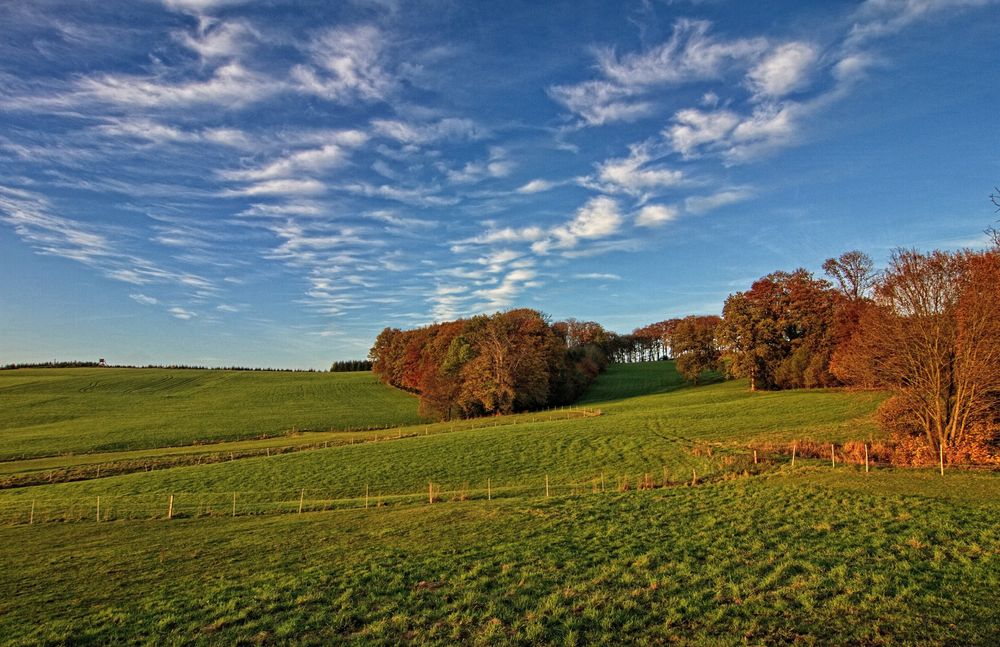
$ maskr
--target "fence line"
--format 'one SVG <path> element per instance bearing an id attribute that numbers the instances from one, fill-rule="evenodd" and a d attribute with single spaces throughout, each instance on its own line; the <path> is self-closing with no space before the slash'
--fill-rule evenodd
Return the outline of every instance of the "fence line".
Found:
<path id="1" fill-rule="evenodd" d="M 423 436 L 534 423 L 603 416 L 602 409 L 573 408 L 562 410 L 551 410 L 500 417 L 485 417 L 445 423 L 430 423 L 442 426 L 431 434 L 427 433 L 430 425 L 422 425 L 423 429 L 402 433 L 403 429 L 413 430 L 416 426 L 367 428 L 362 430 L 346 429 L 336 433 L 355 433 L 385 429 L 397 429 L 398 433 L 346 439 L 331 439 L 287 445 L 211 450 L 213 444 L 250 441 L 229 441 L 179 446 L 175 449 L 204 446 L 205 452 L 188 452 L 131 458 L 110 458 L 104 462 L 88 463 L 10 474 L 0 477 L 0 490 L 52 483 L 80 481 L 109 476 L 195 465 L 220 463 L 238 459 L 268 457 L 291 453 L 359 444 L 368 444 Z M 51 459 L 59 456 L 46 456 L 0 461 L 0 463 Z M 283 437 L 282 436 L 252 439 L 264 441 Z M 121 450 L 124 453 L 144 450 Z M 172 448 L 151 448 L 150 451 Z M 77 454 L 83 458 L 88 454 Z"/>
<path id="2" fill-rule="evenodd" d="M 538 476 L 530 483 L 499 486 L 491 476 L 480 479 L 485 487 L 470 487 L 468 480 L 458 487 L 451 482 L 446 490 L 434 479 L 417 492 L 389 492 L 367 484 L 358 487 L 356 496 L 335 496 L 323 488 L 298 487 L 280 490 L 240 490 L 127 494 L 102 494 L 69 498 L 61 497 L 20 497 L 0 502 L 0 525 L 32 525 L 38 523 L 203 518 L 289 514 L 333 510 L 379 508 L 392 505 L 412 505 L 522 497 L 541 498 L 701 485 L 720 482 L 763 472 L 771 465 L 788 463 L 786 453 L 753 449 L 744 454 L 723 453 L 708 461 L 711 471 L 699 473 L 693 465 L 690 475 L 674 481 L 666 464 L 662 465 L 662 474 L 632 470 L 604 470 L 576 480 L 559 481 L 547 474 Z M 839 460 L 834 470 L 854 469 L 860 473 L 861 466 L 851 463 L 846 467 Z M 821 466 L 824 459 L 814 457 L 808 465 Z M 694 457 L 703 455 L 697 446 L 691 449 Z M 868 474 L 874 463 L 869 463 L 862 474 Z"/>
<path id="3" fill-rule="evenodd" d="M 421 492 L 389 493 L 367 486 L 359 489 L 359 495 L 351 497 L 324 496 L 322 488 L 302 488 L 272 491 L 212 491 L 109 495 L 105 494 L 74 498 L 52 497 L 0 501 L 0 525 L 24 525 L 33 523 L 171 519 L 202 517 L 227 517 L 284 514 L 333 510 L 377 508 L 393 505 L 421 504 L 475 500 L 491 501 L 504 498 L 566 496 L 690 485 L 689 481 L 653 480 L 652 474 L 607 470 L 580 479 L 561 482 L 547 475 L 538 478 L 538 483 L 499 486 L 493 478 L 485 478 L 483 487 L 470 487 L 468 483 L 458 486 L 450 483 L 447 490 L 433 480 Z M 698 478 L 698 483 L 711 480 L 712 476 Z M 605 487 L 605 480 L 610 480 L 611 487 Z"/>

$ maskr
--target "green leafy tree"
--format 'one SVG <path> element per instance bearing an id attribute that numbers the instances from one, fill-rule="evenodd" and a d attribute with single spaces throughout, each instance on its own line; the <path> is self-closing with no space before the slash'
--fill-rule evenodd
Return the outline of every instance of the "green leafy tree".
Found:
<path id="1" fill-rule="evenodd" d="M 715 333 L 722 319 L 717 316 L 689 316 L 677 322 L 673 329 L 671 338 L 672 348 L 678 372 L 696 386 L 702 373 L 718 368 L 721 354 Z"/>

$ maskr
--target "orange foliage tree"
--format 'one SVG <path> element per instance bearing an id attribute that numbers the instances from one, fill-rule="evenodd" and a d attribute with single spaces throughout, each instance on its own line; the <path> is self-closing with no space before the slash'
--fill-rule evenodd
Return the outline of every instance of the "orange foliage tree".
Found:
<path id="1" fill-rule="evenodd" d="M 827 369 L 834 344 L 833 328 L 838 296 L 827 281 L 815 278 L 804 268 L 790 272 L 774 272 L 754 282 L 749 291 L 733 294 L 725 302 L 722 322 L 718 329 L 719 341 L 731 376 L 749 378 L 751 390 L 764 390 L 824 386 L 832 385 L 836 381 Z"/>
<path id="2" fill-rule="evenodd" d="M 517 309 L 404 331 L 387 327 L 378 336 L 369 354 L 373 372 L 385 383 L 420 394 L 420 413 L 429 417 L 445 419 L 528 410 L 573 402 L 604 365 L 604 354 L 588 345 L 567 347 L 565 326 L 550 325 L 541 313 L 528 309 Z M 587 339 L 600 337 L 593 325 L 582 326 Z"/>
<path id="3" fill-rule="evenodd" d="M 907 249 L 895 252 L 890 265 L 876 286 L 874 303 L 862 311 L 855 333 L 835 353 L 831 370 L 844 382 L 889 388 L 895 396 L 883 406 L 882 421 L 900 437 L 922 437 L 926 447 L 936 457 L 938 451 L 958 451 L 975 437 L 978 443 L 995 436 L 997 416 L 1000 411 L 1000 251 L 947 253 L 939 251 L 924 254 Z"/>

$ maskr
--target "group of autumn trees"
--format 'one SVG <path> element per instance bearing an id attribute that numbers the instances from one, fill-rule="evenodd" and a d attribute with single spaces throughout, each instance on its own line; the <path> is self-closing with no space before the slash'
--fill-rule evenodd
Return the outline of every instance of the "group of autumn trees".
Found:
<path id="1" fill-rule="evenodd" d="M 729 295 L 721 318 L 697 317 L 660 322 L 633 332 L 633 336 L 658 336 L 663 350 L 677 360 L 678 369 L 693 382 L 702 371 L 715 368 L 731 377 L 746 377 L 753 391 L 849 385 L 888 390 L 892 395 L 878 411 L 882 426 L 892 433 L 903 462 L 927 462 L 942 452 L 951 460 L 980 462 L 996 455 L 1000 438 L 1000 237 L 993 233 L 995 248 L 984 251 L 935 252 L 895 251 L 887 268 L 877 273 L 869 256 L 855 250 L 826 261 L 823 267 L 830 280 L 815 277 L 804 269 L 770 274 L 754 282 L 748 291 Z"/>
<path id="2" fill-rule="evenodd" d="M 404 331 L 388 327 L 379 334 L 369 355 L 374 373 L 386 383 L 419 394 L 421 414 L 441 419 L 516 412 L 572 403 L 606 365 L 606 356 L 593 336 L 604 329 L 573 321 L 550 324 L 541 313 L 530 309 L 516 309 Z"/>
<path id="3" fill-rule="evenodd" d="M 978 461 L 997 456 L 1000 439 L 1000 235 L 993 231 L 994 247 L 984 251 L 935 252 L 896 251 L 885 269 L 877 272 L 870 257 L 856 250 L 826 261 L 823 268 L 828 278 L 818 278 L 804 269 L 771 273 L 726 299 L 722 316 L 692 316 L 661 321 L 619 336 L 595 322 L 565 321 L 550 324 L 538 311 L 519 309 L 405 331 L 387 328 L 380 334 L 370 354 L 374 372 L 386 383 L 420 394 L 422 411 L 427 415 L 449 418 L 528 410 L 573 402 L 608 362 L 646 361 L 672 357 L 679 372 L 695 385 L 708 370 L 748 380 L 751 390 L 853 386 L 891 391 L 878 415 L 910 462 L 920 462 L 944 452 L 951 461 Z"/>

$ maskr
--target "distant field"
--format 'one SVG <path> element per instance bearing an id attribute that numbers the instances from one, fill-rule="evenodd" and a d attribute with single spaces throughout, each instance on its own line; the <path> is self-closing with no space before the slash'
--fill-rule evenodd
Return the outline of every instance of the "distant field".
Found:
<path id="1" fill-rule="evenodd" d="M 749 393 L 744 382 L 719 382 L 695 388 L 685 386 L 669 362 L 610 367 L 576 410 L 424 425 L 400 413 L 401 425 L 386 434 L 314 434 L 364 441 L 296 452 L 0 491 L 0 644 L 189 642 L 208 644 L 587 644 L 939 644 L 994 645 L 1000 626 L 996 595 L 1000 579 L 1000 474 L 879 469 L 868 475 L 856 468 L 770 457 L 753 466 L 746 446 L 754 441 L 803 439 L 838 442 L 877 436 L 872 414 L 884 395 L 831 390 Z M 340 387 L 362 401 L 369 392 L 416 407 L 411 398 L 353 374 Z M 40 447 L 55 454 L 66 450 L 61 436 L 52 433 Z M 136 458 L 182 450 L 143 449 L 141 433 Z M 638 480 L 648 472 L 658 489 L 637 491 Z M 428 483 L 433 483 L 440 502 L 428 505 Z M 267 448 L 260 440 L 237 443 L 243 448 Z M 0 391 L 24 412 L 15 391 Z M 107 522 L 95 523 L 97 497 Z M 164 519 L 171 494 L 176 519 Z M 9 472 L 35 462 L 7 462 Z M 226 437 L 221 414 L 216 438 Z M 629 491 L 616 491 L 627 476 Z M 254 408 L 247 402 L 221 406 Z"/>
<path id="2" fill-rule="evenodd" d="M 370 426 L 395 426 L 419 422 L 416 398 L 380 384 L 370 373 L 308 373 L 104 368 L 100 369 L 27 369 L 0 372 L 0 460 L 57 454 L 140 449 L 282 434 L 294 429 L 307 430 L 343 429 Z"/>

